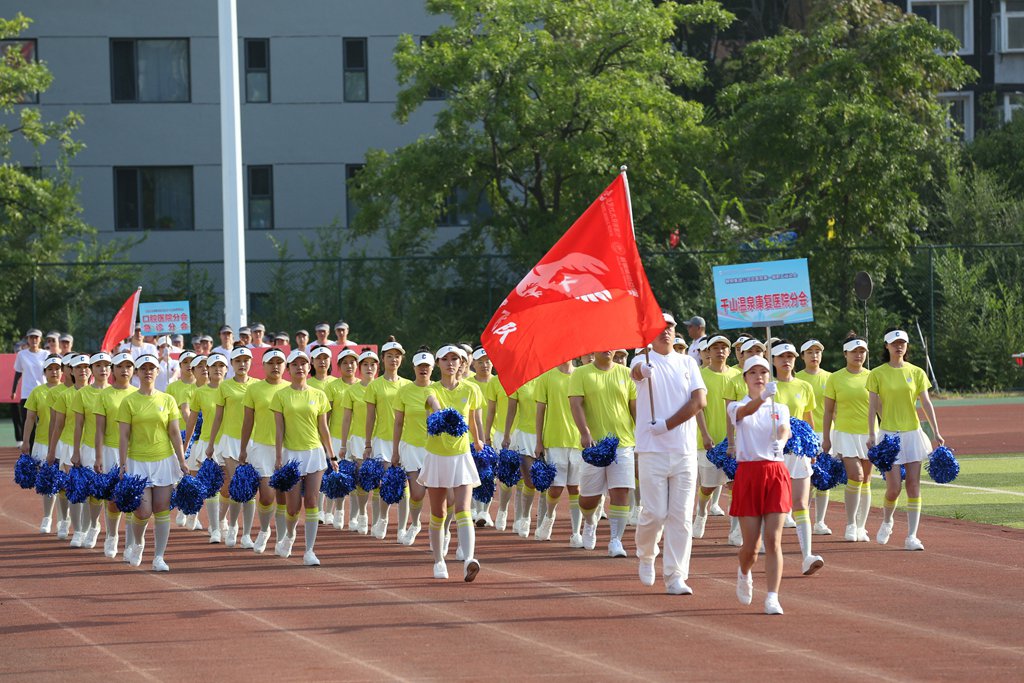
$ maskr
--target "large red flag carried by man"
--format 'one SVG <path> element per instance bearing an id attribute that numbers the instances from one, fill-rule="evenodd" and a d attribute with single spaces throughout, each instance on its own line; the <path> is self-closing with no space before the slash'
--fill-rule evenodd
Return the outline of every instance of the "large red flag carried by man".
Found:
<path id="1" fill-rule="evenodd" d="M 102 351 L 113 351 L 120 342 L 134 333 L 137 308 L 142 287 L 140 286 L 125 302 L 114 317 L 104 337 L 101 347 Z"/>
<path id="2" fill-rule="evenodd" d="M 664 319 L 644 271 L 635 242 L 627 183 L 622 172 L 503 301 L 482 334 L 482 343 L 495 367 L 503 387 L 510 394 L 526 382 L 563 362 L 590 352 L 644 346 L 653 340 L 665 327 Z"/>

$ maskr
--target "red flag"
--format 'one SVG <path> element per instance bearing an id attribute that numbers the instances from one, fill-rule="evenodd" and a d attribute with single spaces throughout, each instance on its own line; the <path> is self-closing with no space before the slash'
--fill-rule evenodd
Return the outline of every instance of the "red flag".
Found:
<path id="1" fill-rule="evenodd" d="M 141 285 L 125 302 L 114 317 L 105 335 L 100 350 L 110 352 L 114 351 L 117 344 L 134 333 L 137 306 L 142 289 Z"/>
<path id="2" fill-rule="evenodd" d="M 504 388 L 510 394 L 524 383 L 563 362 L 594 351 L 645 346 L 664 329 L 665 323 L 644 271 L 635 241 L 625 175 L 620 174 L 503 301 L 482 334 L 482 343 L 494 365 Z"/>

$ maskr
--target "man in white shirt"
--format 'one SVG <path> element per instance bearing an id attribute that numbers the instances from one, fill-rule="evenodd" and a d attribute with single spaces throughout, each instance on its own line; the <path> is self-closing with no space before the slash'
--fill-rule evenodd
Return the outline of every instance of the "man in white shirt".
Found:
<path id="1" fill-rule="evenodd" d="M 45 343 L 45 347 L 44 347 L 48 354 L 53 354 L 60 355 L 59 341 L 60 335 L 58 331 L 52 331 L 46 335 Z"/>
<path id="2" fill-rule="evenodd" d="M 251 331 L 250 327 L 240 327 L 239 332 L 239 342 L 246 346 L 248 349 L 252 341 L 251 336 Z"/>
<path id="3" fill-rule="evenodd" d="M 687 583 L 692 543 L 692 519 L 695 502 L 697 470 L 696 427 L 695 415 L 706 406 L 706 389 L 697 364 L 691 357 L 673 352 L 676 322 L 670 313 L 663 311 L 666 327 L 652 343 L 650 356 L 639 355 L 633 359 L 631 376 L 637 385 L 636 453 L 643 504 L 636 529 L 636 541 L 640 581 L 647 586 L 653 586 L 656 575 L 654 563 L 659 552 L 658 539 L 664 534 L 663 576 L 668 594 L 693 594 Z"/>
<path id="4" fill-rule="evenodd" d="M 73 348 L 74 340 L 73 336 L 69 333 L 65 333 L 60 336 L 59 343 L 60 351 L 61 355 L 66 355 L 74 352 Z"/>
<path id="5" fill-rule="evenodd" d="M 300 329 L 294 334 L 295 342 L 294 349 L 301 350 L 307 354 L 311 349 L 308 348 L 309 338 L 309 332 L 305 329 Z"/>
<path id="6" fill-rule="evenodd" d="M 171 353 L 182 353 L 184 350 L 184 339 L 183 335 L 179 334 L 173 334 L 168 338 L 170 339 Z"/>
<path id="7" fill-rule="evenodd" d="M 251 348 L 269 348 L 271 345 L 264 340 L 266 329 L 262 323 L 256 323 L 250 327 L 251 337 L 251 342 L 248 346 Z"/>
<path id="8" fill-rule="evenodd" d="M 348 339 L 349 327 L 348 323 L 339 320 L 335 325 L 335 334 L 337 338 L 335 345 L 342 347 L 354 347 L 358 345 L 355 342 Z"/>
<path id="9" fill-rule="evenodd" d="M 166 335 L 158 338 L 156 343 L 158 351 L 157 356 L 159 360 L 159 372 L 155 384 L 156 389 L 160 391 L 166 391 L 167 385 L 178 379 L 180 374 L 180 366 L 179 362 L 171 357 L 172 349 L 170 345 L 170 340 Z"/>
<path id="10" fill-rule="evenodd" d="M 695 342 L 706 335 L 706 322 L 701 316 L 695 316 L 686 322 L 687 332 L 691 340 L 690 346 L 687 352 L 692 359 L 693 357 L 699 368 L 701 364 L 700 353 Z"/>
<path id="11" fill-rule="evenodd" d="M 335 344 L 329 340 L 330 326 L 326 323 L 319 323 L 315 326 L 314 331 L 316 338 L 312 345 L 319 346 L 332 346 Z"/>
<path id="12" fill-rule="evenodd" d="M 220 338 L 220 345 L 212 349 L 212 353 L 217 353 L 221 354 L 226 358 L 230 358 L 234 343 L 234 333 L 232 328 L 225 324 L 220 330 L 219 334 Z M 227 373 L 225 379 L 231 379 L 235 375 L 234 370 L 230 363 L 227 365 Z"/>
<path id="13" fill-rule="evenodd" d="M 49 353 L 41 348 L 42 334 L 40 330 L 32 328 L 26 334 L 27 347 L 17 352 L 14 363 L 14 379 L 12 384 L 11 399 L 19 398 L 19 404 L 12 413 L 12 418 L 14 429 L 14 436 L 19 448 L 23 448 L 23 442 L 27 440 L 31 444 L 33 440 L 33 435 L 24 435 L 23 430 L 26 413 L 25 404 L 29 395 L 34 388 L 43 382 L 43 362 Z M 20 396 L 18 392 L 19 380 L 21 385 Z"/>

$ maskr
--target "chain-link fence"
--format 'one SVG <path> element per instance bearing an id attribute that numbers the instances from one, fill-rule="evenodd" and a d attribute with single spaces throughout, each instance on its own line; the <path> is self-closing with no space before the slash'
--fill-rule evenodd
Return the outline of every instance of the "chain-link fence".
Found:
<path id="1" fill-rule="evenodd" d="M 1009 355 L 1024 350 L 1024 303 L 1021 284 L 1024 271 L 1024 243 L 980 245 L 933 245 L 910 248 L 903 260 L 880 259 L 878 250 L 856 249 L 809 255 L 815 322 L 780 332 L 796 341 L 815 336 L 827 342 L 826 367 L 842 366 L 839 342 L 849 329 L 868 336 L 877 352 L 883 331 L 890 326 L 907 327 L 918 348 L 923 337 L 941 386 L 960 389 L 1007 389 L 1024 385 L 1024 374 Z M 498 305 L 530 265 L 499 255 L 434 256 L 275 260 L 255 260 L 247 262 L 248 320 L 263 322 L 269 330 L 289 332 L 340 319 L 349 322 L 354 340 L 379 343 L 392 333 L 409 346 L 455 340 L 474 341 Z M 143 285 L 142 301 L 189 300 L 195 332 L 214 334 L 223 321 L 223 263 L 207 261 L 36 264 L 12 315 L 17 324 L 10 337 L 30 326 L 72 331 L 80 348 L 94 348 L 118 306 L 137 284 Z M 711 268 L 716 265 L 808 256 L 793 248 L 698 251 L 674 250 L 643 255 L 648 274 L 659 301 L 679 316 L 702 315 L 712 328 L 716 320 Z M 876 285 L 866 306 L 854 296 L 853 279 L 859 269 L 870 273 Z M 60 283 L 81 283 L 70 294 Z M 923 366 L 924 357 L 910 359 Z"/>

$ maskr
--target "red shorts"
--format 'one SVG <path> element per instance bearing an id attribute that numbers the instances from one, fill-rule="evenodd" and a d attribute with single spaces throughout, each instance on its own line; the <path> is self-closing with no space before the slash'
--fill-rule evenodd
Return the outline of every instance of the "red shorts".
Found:
<path id="1" fill-rule="evenodd" d="M 752 516 L 757 517 L 773 513 L 788 513 L 792 509 L 791 486 L 791 478 L 784 462 L 759 460 L 739 463 L 733 485 L 732 498 L 729 514 L 733 516 Z"/>

